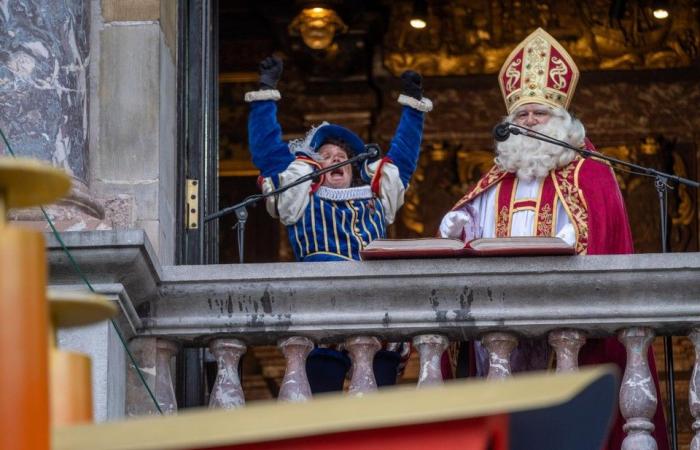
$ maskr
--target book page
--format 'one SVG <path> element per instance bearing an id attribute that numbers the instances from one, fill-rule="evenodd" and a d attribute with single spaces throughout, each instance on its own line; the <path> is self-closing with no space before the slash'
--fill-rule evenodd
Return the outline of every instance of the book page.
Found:
<path id="1" fill-rule="evenodd" d="M 514 249 L 545 248 L 562 249 L 572 247 L 559 237 L 541 237 L 517 236 L 515 237 L 493 238 L 482 238 L 471 241 L 466 245 L 475 250 L 479 251 L 497 249 L 506 249 L 510 248 Z"/>
<path id="2" fill-rule="evenodd" d="M 363 251 L 384 250 L 410 250 L 433 249 L 451 249 L 456 250 L 464 248 L 464 242 L 458 239 L 442 238 L 419 238 L 415 239 L 377 239 L 368 244 Z"/>

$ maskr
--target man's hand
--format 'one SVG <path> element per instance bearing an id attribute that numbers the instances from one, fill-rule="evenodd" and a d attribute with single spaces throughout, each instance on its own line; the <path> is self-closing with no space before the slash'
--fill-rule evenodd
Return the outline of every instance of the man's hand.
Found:
<path id="1" fill-rule="evenodd" d="M 418 73 L 411 70 L 407 70 L 401 74 L 401 78 L 402 86 L 401 93 L 410 97 L 420 100 L 422 99 L 422 76 Z"/>
<path id="2" fill-rule="evenodd" d="M 469 215 L 462 211 L 451 211 L 444 216 L 439 227 L 440 236 L 444 238 L 449 238 L 464 239 L 466 235 L 465 227 L 470 223 L 471 219 Z"/>
<path id="3" fill-rule="evenodd" d="M 283 64 L 282 60 L 274 56 L 270 56 L 261 61 L 259 66 L 260 76 L 259 82 L 261 89 L 275 89 L 277 83 L 281 77 L 283 69 Z"/>

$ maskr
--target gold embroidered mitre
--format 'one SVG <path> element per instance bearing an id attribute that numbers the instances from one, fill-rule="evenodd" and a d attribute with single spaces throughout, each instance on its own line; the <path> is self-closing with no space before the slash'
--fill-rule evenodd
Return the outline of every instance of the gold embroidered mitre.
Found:
<path id="1" fill-rule="evenodd" d="M 499 82 L 509 115 L 517 107 L 527 103 L 537 103 L 567 109 L 573 96 L 579 76 L 579 71 L 572 58 L 560 44 L 550 35 L 540 27 L 518 45 L 506 59 L 499 74 Z"/>

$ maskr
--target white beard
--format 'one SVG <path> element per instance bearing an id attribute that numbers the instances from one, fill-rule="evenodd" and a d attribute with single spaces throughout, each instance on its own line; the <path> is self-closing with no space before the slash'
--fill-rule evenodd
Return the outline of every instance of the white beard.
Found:
<path id="1" fill-rule="evenodd" d="M 527 181 L 544 177 L 553 169 L 564 167 L 574 159 L 576 153 L 572 150 L 521 135 L 512 135 L 505 141 L 497 143 L 496 148 L 497 155 L 495 161 L 496 165 L 507 172 L 515 172 L 518 178 Z M 580 146 L 585 136 L 585 131 L 581 123 L 562 110 L 563 116 L 559 114 L 552 115 L 546 124 L 533 127 L 532 129 L 556 139 L 564 141 L 574 146 Z"/>

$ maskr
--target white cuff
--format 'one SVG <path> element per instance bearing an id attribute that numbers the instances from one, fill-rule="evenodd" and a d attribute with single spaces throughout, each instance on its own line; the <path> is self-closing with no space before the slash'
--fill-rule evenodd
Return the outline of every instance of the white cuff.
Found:
<path id="1" fill-rule="evenodd" d="M 433 105 L 431 100 L 425 97 L 421 98 L 421 101 L 411 97 L 404 94 L 400 94 L 398 98 L 398 103 L 412 108 L 422 112 L 428 112 L 433 109 Z"/>
<path id="2" fill-rule="evenodd" d="M 256 101 L 260 101 L 271 100 L 276 101 L 280 100 L 281 96 L 280 91 L 272 89 L 268 89 L 266 90 L 252 91 L 245 93 L 244 100 L 249 103 Z"/>

